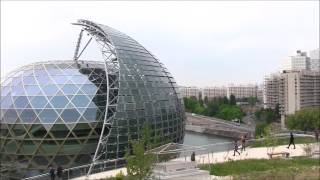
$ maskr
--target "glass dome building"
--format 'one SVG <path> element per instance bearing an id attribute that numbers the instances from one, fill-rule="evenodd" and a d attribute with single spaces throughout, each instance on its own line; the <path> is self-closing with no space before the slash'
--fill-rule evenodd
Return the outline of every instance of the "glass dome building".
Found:
<path id="1" fill-rule="evenodd" d="M 183 142 L 185 118 L 184 109 L 177 85 L 172 76 L 159 60 L 136 41 L 124 34 L 110 27 L 85 20 L 80 20 L 75 24 L 82 27 L 81 34 L 83 30 L 91 35 L 100 45 L 102 54 L 104 58 L 104 62 L 78 60 L 77 49 L 74 60 L 40 62 L 24 66 L 8 74 L 1 83 L 0 151 L 1 169 L 10 169 L 40 172 L 46 170 L 50 165 L 68 168 L 103 160 L 119 159 L 123 158 L 130 139 L 139 139 L 143 125 L 147 122 L 152 130 L 152 138 L 164 140 L 158 144 L 160 145 L 168 141 L 179 143 Z"/>

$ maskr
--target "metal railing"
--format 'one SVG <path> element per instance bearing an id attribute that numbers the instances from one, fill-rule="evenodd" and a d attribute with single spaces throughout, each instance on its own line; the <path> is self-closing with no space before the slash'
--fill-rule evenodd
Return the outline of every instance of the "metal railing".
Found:
<path id="1" fill-rule="evenodd" d="M 94 165 L 94 169 L 92 169 L 92 173 L 97 173 L 110 170 L 119 168 L 124 166 L 125 165 L 125 161 L 122 157 L 121 159 L 108 160 L 99 162 L 96 162 Z M 86 176 L 91 164 L 87 164 L 85 165 L 79 166 L 66 169 L 63 170 L 63 174 L 62 178 L 65 179 L 70 179 L 79 177 L 84 176 Z M 25 180 L 45 180 L 50 179 L 50 175 L 49 173 L 46 173 L 26 178 L 22 179 Z"/>

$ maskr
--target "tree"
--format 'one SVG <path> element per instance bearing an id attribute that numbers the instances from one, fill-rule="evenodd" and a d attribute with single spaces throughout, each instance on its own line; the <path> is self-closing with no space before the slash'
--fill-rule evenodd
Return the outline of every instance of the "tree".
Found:
<path id="1" fill-rule="evenodd" d="M 225 95 L 222 100 L 222 103 L 225 104 L 229 104 L 229 101 L 227 97 Z"/>
<path id="2" fill-rule="evenodd" d="M 230 96 L 230 105 L 236 105 L 236 99 L 234 95 L 232 93 Z"/>
<path id="3" fill-rule="evenodd" d="M 206 95 L 204 98 L 204 104 L 208 105 L 208 101 L 209 103 L 208 98 Z"/>
<path id="4" fill-rule="evenodd" d="M 150 138 L 151 133 L 150 128 L 148 124 L 144 124 L 142 132 L 142 135 L 141 139 L 130 141 L 130 142 L 132 149 L 132 153 L 128 147 L 125 157 L 127 163 L 126 165 L 128 176 L 131 178 L 142 180 L 148 179 L 151 176 L 153 165 L 155 162 L 155 158 L 154 154 L 148 153 L 147 154 L 145 150 L 152 146 L 151 145 L 150 140 L 151 142 L 151 136 Z"/>
<path id="5" fill-rule="evenodd" d="M 306 108 L 298 111 L 295 114 L 291 115 L 288 116 L 285 121 L 286 122 L 286 126 L 290 129 L 305 130 L 311 130 L 320 129 L 320 109 L 318 108 Z"/>
<path id="6" fill-rule="evenodd" d="M 257 102 L 257 98 L 256 97 L 252 97 L 252 96 L 248 98 L 248 102 L 251 107 L 255 106 Z"/>

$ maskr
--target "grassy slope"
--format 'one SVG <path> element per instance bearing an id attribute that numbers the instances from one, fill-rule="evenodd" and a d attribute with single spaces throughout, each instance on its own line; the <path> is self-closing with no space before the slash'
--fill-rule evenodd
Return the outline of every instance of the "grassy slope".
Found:
<path id="1" fill-rule="evenodd" d="M 316 166 L 320 166 L 320 164 L 319 160 L 315 159 L 306 158 L 302 157 L 297 157 L 299 158 L 288 159 L 290 160 L 282 159 L 273 159 L 269 160 L 265 159 L 255 159 L 245 160 L 233 161 L 222 163 L 215 164 L 211 167 L 210 174 L 221 176 L 233 175 L 249 173 L 276 170 L 278 171 L 281 170 L 287 171 L 285 170 L 292 168 L 302 169 L 311 167 Z M 209 170 L 209 165 L 205 165 L 200 168 L 203 169 Z"/>

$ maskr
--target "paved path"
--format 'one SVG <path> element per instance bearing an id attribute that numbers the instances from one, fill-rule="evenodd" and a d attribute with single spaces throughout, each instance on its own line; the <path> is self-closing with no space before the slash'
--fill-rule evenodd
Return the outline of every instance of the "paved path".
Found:
<path id="1" fill-rule="evenodd" d="M 196 155 L 196 161 L 198 164 L 217 163 L 229 161 L 234 160 L 255 159 L 267 159 L 269 158 L 267 154 L 268 150 L 269 149 L 265 147 L 261 147 L 259 148 L 248 148 L 239 155 L 233 156 L 233 151 L 229 151 L 213 153 L 200 155 Z M 295 150 L 291 145 L 290 149 L 285 148 L 287 147 L 286 145 L 280 146 L 275 147 L 274 152 L 280 152 L 285 151 L 290 153 L 290 157 L 298 156 L 302 156 L 305 155 L 302 144 L 297 144 Z M 89 178 L 91 180 L 101 179 L 107 177 L 114 176 L 121 171 L 125 174 L 126 174 L 126 168 L 119 168 L 121 169 L 117 169 L 109 171 L 99 173 L 91 175 Z M 190 161 L 190 157 L 185 157 L 187 158 L 178 158 L 171 161 Z M 313 144 L 313 148 L 316 149 L 320 149 L 319 144 Z M 84 177 L 80 177 L 78 178 L 73 179 L 75 180 L 83 180 L 86 178 Z"/>

